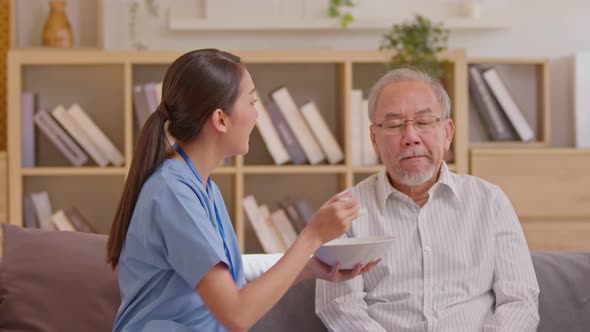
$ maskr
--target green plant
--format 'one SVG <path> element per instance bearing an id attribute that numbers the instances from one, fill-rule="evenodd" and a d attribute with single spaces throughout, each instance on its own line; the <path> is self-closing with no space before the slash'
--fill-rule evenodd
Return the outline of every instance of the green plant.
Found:
<path id="1" fill-rule="evenodd" d="M 394 24 L 389 32 L 384 35 L 380 50 L 391 49 L 397 50 L 390 60 L 386 65 L 389 69 L 393 69 L 409 65 L 416 67 L 429 73 L 439 79 L 447 79 L 449 74 L 445 67 L 449 64 L 447 60 L 438 58 L 437 54 L 447 49 L 449 30 L 444 28 L 443 23 L 434 24 L 431 20 L 417 13 L 412 21 L 405 21 L 400 24 Z"/>
<path id="2" fill-rule="evenodd" d="M 140 5 L 140 0 L 133 0 L 129 5 L 129 34 L 132 45 L 136 50 L 146 50 L 147 46 L 142 42 L 137 39 L 137 18 L 138 12 Z M 157 0 L 144 0 L 145 4 L 146 10 L 152 17 L 159 17 L 159 4 Z"/>
<path id="3" fill-rule="evenodd" d="M 345 28 L 348 27 L 349 23 L 354 21 L 352 14 L 343 12 L 341 7 L 353 7 L 355 4 L 350 0 L 330 0 L 329 13 L 329 17 L 339 17 L 341 26 Z"/>

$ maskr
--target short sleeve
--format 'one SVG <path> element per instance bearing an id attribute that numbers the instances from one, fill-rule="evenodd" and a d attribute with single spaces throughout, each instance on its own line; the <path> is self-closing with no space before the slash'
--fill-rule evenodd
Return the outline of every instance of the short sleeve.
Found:
<path id="1" fill-rule="evenodd" d="M 154 201 L 153 219 L 158 221 L 156 227 L 161 239 L 163 254 L 170 266 L 174 270 L 190 285 L 194 288 L 211 268 L 222 261 L 227 267 L 228 263 L 221 238 L 214 223 L 215 219 L 209 217 L 207 206 L 207 202 L 200 198 L 195 189 L 182 182 L 174 182 L 166 185 Z"/>

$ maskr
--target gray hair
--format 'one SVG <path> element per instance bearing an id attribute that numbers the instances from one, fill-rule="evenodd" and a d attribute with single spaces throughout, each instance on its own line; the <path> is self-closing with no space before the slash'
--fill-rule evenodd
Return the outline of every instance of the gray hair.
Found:
<path id="1" fill-rule="evenodd" d="M 373 120 L 373 118 L 377 101 L 383 89 L 390 84 L 403 81 L 418 81 L 430 84 L 443 111 L 443 118 L 446 119 L 450 117 L 451 102 L 448 94 L 441 83 L 436 79 L 424 72 L 415 68 L 398 68 L 390 71 L 380 78 L 371 89 L 370 92 L 368 101 L 369 119 Z"/>

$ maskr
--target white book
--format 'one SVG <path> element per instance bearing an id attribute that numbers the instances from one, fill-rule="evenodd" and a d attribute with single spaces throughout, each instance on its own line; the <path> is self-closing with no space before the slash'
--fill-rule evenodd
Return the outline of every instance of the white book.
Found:
<path id="1" fill-rule="evenodd" d="M 269 232 L 258 205 L 255 199 L 252 195 L 243 198 L 242 205 L 247 217 L 251 224 L 256 234 L 263 249 L 267 253 L 278 253 L 273 245 L 274 241 L 270 232 Z"/>
<path id="2" fill-rule="evenodd" d="M 264 223 L 268 230 L 268 234 L 270 239 L 272 239 L 273 252 L 284 253 L 287 248 L 280 235 L 272 220 L 270 211 L 267 206 L 263 204 L 259 206 L 260 213 L 263 218 Z"/>
<path id="3" fill-rule="evenodd" d="M 67 111 L 80 127 L 84 128 L 92 141 L 115 166 L 121 166 L 124 162 L 124 158 L 121 152 L 116 148 L 112 142 L 96 124 L 78 104 L 73 104 Z"/>
<path id="4" fill-rule="evenodd" d="M 272 92 L 272 97 L 291 128 L 297 140 L 305 153 L 310 164 L 317 164 L 323 161 L 325 157 L 318 143 L 315 139 L 288 90 L 286 87 L 282 87 Z"/>
<path id="5" fill-rule="evenodd" d="M 344 156 L 342 150 L 314 102 L 310 101 L 301 106 L 301 112 L 306 121 L 320 145 L 330 164 L 336 164 L 342 161 Z"/>
<path id="6" fill-rule="evenodd" d="M 351 162 L 353 166 L 359 166 L 363 164 L 363 155 L 362 153 L 363 149 L 362 136 L 363 138 L 362 130 L 361 126 L 357 125 L 361 122 L 363 114 L 362 113 L 362 109 L 363 99 L 362 90 L 355 89 L 350 92 L 350 125 L 351 129 L 350 132 Z"/>
<path id="7" fill-rule="evenodd" d="M 278 232 L 287 248 L 293 244 L 297 238 L 297 234 L 285 211 L 283 209 L 279 209 L 271 213 L 271 219 L 275 226 Z"/>
<path id="8" fill-rule="evenodd" d="M 59 105 L 51 111 L 52 115 L 59 123 L 77 142 L 90 156 L 99 166 L 103 167 L 108 164 L 108 159 L 102 151 L 92 141 L 85 129 L 79 126 L 62 105 Z"/>
<path id="9" fill-rule="evenodd" d="M 51 222 L 53 223 L 57 230 L 62 231 L 76 231 L 76 229 L 71 222 L 67 217 L 63 210 L 59 210 L 51 216 Z"/>
<path id="10" fill-rule="evenodd" d="M 291 159 L 284 145 L 281 140 L 275 127 L 273 126 L 272 121 L 268 113 L 257 92 L 255 92 L 257 101 L 255 105 L 259 115 L 256 124 L 257 129 L 258 129 L 275 164 L 280 165 L 290 161 Z"/>
<path id="11" fill-rule="evenodd" d="M 526 142 L 534 139 L 534 132 L 524 117 L 520 109 L 507 89 L 505 85 L 500 78 L 497 72 L 493 67 L 483 72 L 484 79 L 491 90 L 518 134 L 522 141 Z"/>
<path id="12" fill-rule="evenodd" d="M 376 165 L 378 162 L 378 157 L 374 149 L 371 139 L 371 134 L 370 130 L 371 122 L 368 115 L 368 100 L 362 100 L 361 109 L 361 120 L 362 148 L 362 157 L 363 165 Z"/>
<path id="13" fill-rule="evenodd" d="M 37 192 L 31 193 L 31 198 L 40 228 L 46 230 L 56 230 L 55 226 L 52 224 L 51 219 L 53 212 L 51 203 L 48 192 L 43 191 L 41 192 Z"/>
<path id="14" fill-rule="evenodd" d="M 156 100 L 158 105 L 161 103 L 162 99 L 162 94 L 163 82 L 156 82 L 158 83 L 154 83 L 154 87 L 156 94 Z"/>

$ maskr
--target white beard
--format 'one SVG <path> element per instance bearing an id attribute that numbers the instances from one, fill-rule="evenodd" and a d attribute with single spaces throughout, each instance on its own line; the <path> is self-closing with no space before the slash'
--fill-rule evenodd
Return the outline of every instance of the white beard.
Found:
<path id="1" fill-rule="evenodd" d="M 409 174 L 405 172 L 405 171 L 398 167 L 396 172 L 402 184 L 411 187 L 421 185 L 425 183 L 431 179 L 434 175 L 436 169 L 433 163 L 430 163 L 427 169 L 420 173 L 416 174 Z"/>

